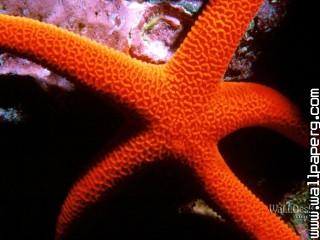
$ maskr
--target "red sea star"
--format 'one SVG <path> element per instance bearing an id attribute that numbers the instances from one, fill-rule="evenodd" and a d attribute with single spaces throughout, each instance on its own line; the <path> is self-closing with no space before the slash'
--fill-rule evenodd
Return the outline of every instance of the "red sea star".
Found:
<path id="1" fill-rule="evenodd" d="M 53 26 L 28 19 L 0 15 L 0 47 L 4 49 L 32 59 L 70 78 L 84 83 L 98 91 L 111 95 L 118 101 L 126 104 L 147 120 L 147 125 L 145 130 L 105 156 L 103 160 L 91 168 L 71 189 L 66 199 L 57 222 L 56 239 L 60 240 L 66 237 L 73 223 L 84 215 L 85 210 L 96 203 L 121 180 L 135 172 L 143 163 L 159 160 L 165 155 L 170 154 L 190 167 L 198 177 L 211 201 L 218 204 L 238 226 L 257 239 L 299 239 L 299 237 L 242 184 L 225 163 L 218 150 L 217 143 L 226 135 L 238 129 L 250 126 L 258 125 L 273 129 L 303 145 L 307 142 L 307 132 L 298 110 L 284 97 L 272 89 L 257 84 L 222 82 L 223 75 L 244 31 L 261 4 L 261 0 L 218 0 L 209 1 L 185 40 L 169 63 L 162 65 L 154 65 L 142 62 L 89 40 Z"/>

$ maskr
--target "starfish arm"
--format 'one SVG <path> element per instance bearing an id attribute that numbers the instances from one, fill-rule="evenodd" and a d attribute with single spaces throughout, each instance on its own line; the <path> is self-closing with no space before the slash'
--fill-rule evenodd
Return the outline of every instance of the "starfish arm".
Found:
<path id="1" fill-rule="evenodd" d="M 154 93 L 149 89 L 153 89 L 160 84 L 159 80 L 163 74 L 162 67 L 141 62 L 113 49 L 104 46 L 88 39 L 49 24 L 26 18 L 9 16 L 0 14 L 0 48 L 21 55 L 41 64 L 61 74 L 84 83 L 96 89 L 101 90 L 116 97 L 116 98 L 136 105 L 143 104 L 141 99 L 150 99 Z M 148 105 L 147 101 L 143 105 Z"/>
<path id="2" fill-rule="evenodd" d="M 171 72 L 178 74 L 178 78 L 182 81 L 186 81 L 184 76 L 189 76 L 192 81 L 205 82 L 214 82 L 221 81 L 233 54 L 239 43 L 250 22 L 258 10 L 263 0 L 210 0 L 206 5 L 201 14 L 184 41 L 173 57 L 167 65 L 167 69 Z"/>
<path id="3" fill-rule="evenodd" d="M 144 163 L 154 161 L 161 158 L 165 151 L 161 140 L 152 133 L 147 132 L 132 139 L 110 154 L 106 155 L 101 162 L 100 162 L 86 173 L 73 187 L 70 191 L 63 205 L 57 222 L 56 233 L 56 240 L 63 239 L 70 229 L 71 224 L 83 213 L 88 206 L 92 206 L 104 196 L 108 190 L 112 189 L 118 182 L 131 174 Z"/>
<path id="4" fill-rule="evenodd" d="M 228 134 L 238 129 L 253 126 L 261 126 L 269 128 L 278 132 L 298 143 L 306 147 L 308 140 L 308 132 L 307 127 L 297 107 L 286 98 L 276 91 L 268 87 L 253 83 L 236 83 L 226 82 L 223 83 L 222 92 L 218 99 L 220 111 L 224 112 L 218 120 L 217 124 L 224 127 L 220 132 L 219 140 Z"/>
<path id="5" fill-rule="evenodd" d="M 252 193 L 233 173 L 225 163 L 216 146 L 207 150 L 207 153 L 203 154 L 201 159 L 194 159 L 199 163 L 194 166 L 196 172 L 199 177 L 202 184 L 207 195 L 209 204 L 214 203 L 218 204 L 225 213 L 243 230 L 255 239 L 264 240 L 276 239 L 287 240 L 298 240 L 299 238 L 279 217 L 272 213 L 270 211 L 267 206 Z"/>

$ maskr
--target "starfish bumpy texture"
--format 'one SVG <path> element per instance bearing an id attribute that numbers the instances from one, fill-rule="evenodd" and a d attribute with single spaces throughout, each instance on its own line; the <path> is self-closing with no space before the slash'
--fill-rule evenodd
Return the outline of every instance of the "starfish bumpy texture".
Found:
<path id="1" fill-rule="evenodd" d="M 29 19 L 10 16 L 0 15 L 0 48 L 28 58 L 76 81 L 82 82 L 96 90 L 109 95 L 133 109 L 146 120 L 147 124 L 144 130 L 104 156 L 102 160 L 90 168 L 72 187 L 62 207 L 56 226 L 56 240 L 66 239 L 74 222 L 82 218 L 89 207 L 95 204 L 122 180 L 131 175 L 145 162 L 159 161 L 169 155 L 189 166 L 198 178 L 209 198 L 209 205 L 213 203 L 218 204 L 237 225 L 252 237 L 263 240 L 278 239 L 300 239 L 295 233 L 242 183 L 233 173 L 220 155 L 217 144 L 225 136 L 238 129 L 251 126 L 263 126 L 279 132 L 302 145 L 307 144 L 307 130 L 297 108 L 286 98 L 271 88 L 252 83 L 243 83 L 223 82 L 223 77 L 229 62 L 245 30 L 259 8 L 262 0 L 209 0 L 205 7 L 184 41 L 173 57 L 166 65 L 155 65 L 146 63 L 54 26 Z"/>

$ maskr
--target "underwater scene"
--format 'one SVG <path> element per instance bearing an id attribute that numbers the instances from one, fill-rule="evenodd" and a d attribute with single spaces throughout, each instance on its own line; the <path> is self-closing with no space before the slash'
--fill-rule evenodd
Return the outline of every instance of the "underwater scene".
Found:
<path id="1" fill-rule="evenodd" d="M 295 0 L 39 0 L 0 0 L 0 189 L 0 240 L 18 239 L 49 240 L 151 239 L 288 240 L 310 240 L 319 238 L 320 118 L 319 82 L 316 71 L 315 14 L 309 3 Z"/>

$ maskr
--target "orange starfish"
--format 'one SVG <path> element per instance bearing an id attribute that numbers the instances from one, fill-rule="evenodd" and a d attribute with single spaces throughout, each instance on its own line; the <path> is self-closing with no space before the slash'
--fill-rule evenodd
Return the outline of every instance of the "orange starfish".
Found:
<path id="1" fill-rule="evenodd" d="M 300 239 L 291 229 L 238 180 L 226 164 L 218 151 L 217 144 L 223 137 L 238 129 L 254 125 L 258 125 L 273 129 L 301 144 L 306 145 L 307 139 L 307 132 L 298 110 L 284 97 L 272 89 L 257 84 L 224 82 L 222 80 L 231 57 L 248 25 L 260 6 L 262 0 L 210 0 L 173 58 L 166 65 L 153 65 L 137 60 L 85 38 L 50 25 L 24 18 L 0 15 L 0 47 L 40 63 L 59 73 L 86 84 L 97 90 L 113 96 L 116 100 L 127 105 L 148 121 L 145 130 L 121 145 L 112 152 L 105 155 L 103 160 L 94 166 L 79 180 L 73 186 L 66 199 L 57 222 L 56 240 L 65 239 L 73 223 L 84 216 L 86 209 L 96 203 L 121 180 L 135 172 L 143 163 L 161 160 L 165 155 L 170 154 L 190 167 L 198 177 L 211 201 L 218 204 L 238 226 L 257 239 Z"/>

